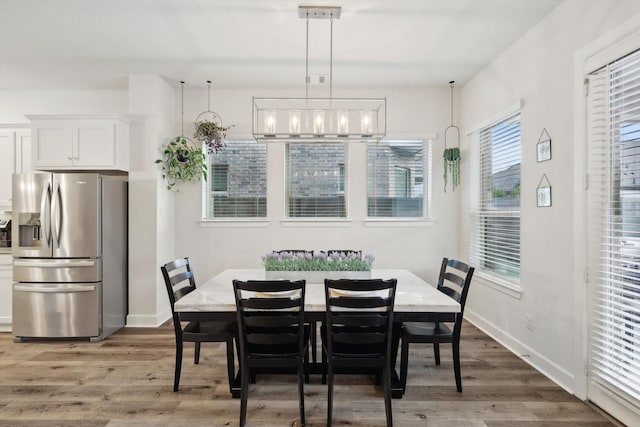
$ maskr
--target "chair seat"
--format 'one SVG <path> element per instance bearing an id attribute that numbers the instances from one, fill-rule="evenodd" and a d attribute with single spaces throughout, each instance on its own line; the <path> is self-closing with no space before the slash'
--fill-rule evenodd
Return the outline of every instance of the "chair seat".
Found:
<path id="1" fill-rule="evenodd" d="M 236 326 L 235 322 L 211 321 L 191 321 L 183 328 L 183 341 L 193 342 L 194 341 L 224 341 L 233 338 Z"/>
<path id="2" fill-rule="evenodd" d="M 446 342 L 450 342 L 454 333 L 447 324 L 439 322 L 405 322 L 402 327 L 401 334 L 403 338 L 411 342 L 423 343 Z"/>

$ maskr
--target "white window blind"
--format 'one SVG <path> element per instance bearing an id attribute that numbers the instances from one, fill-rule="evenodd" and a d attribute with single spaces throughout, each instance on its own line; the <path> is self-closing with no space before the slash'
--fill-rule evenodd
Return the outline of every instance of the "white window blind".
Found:
<path id="1" fill-rule="evenodd" d="M 345 191 L 347 178 L 345 168 L 345 153 L 346 147 L 344 143 L 298 143 L 286 145 L 286 216 L 292 218 L 310 218 L 323 217 L 346 218 L 347 214 L 345 198 Z"/>
<path id="2" fill-rule="evenodd" d="M 472 135 L 471 163 L 471 200 L 470 259 L 472 264 L 481 270 L 491 274 L 495 274 L 512 281 L 518 281 L 520 274 L 520 185 L 521 151 L 520 112 L 518 112 L 496 123 L 481 129 Z"/>
<path id="3" fill-rule="evenodd" d="M 245 218 L 266 217 L 267 152 L 265 143 L 257 143 L 252 140 L 247 141 L 225 141 L 225 147 L 219 151 L 208 156 L 208 178 L 203 184 L 203 219 L 230 218 Z"/>
<path id="4" fill-rule="evenodd" d="M 424 217 L 425 193 L 429 194 L 430 177 L 425 166 L 425 159 L 429 159 L 426 164 L 431 165 L 431 158 L 430 143 L 420 140 L 415 141 L 383 141 L 367 144 L 367 216 L 371 218 L 382 217 L 388 218 L 417 217 Z"/>
<path id="5" fill-rule="evenodd" d="M 589 247 L 590 251 L 589 280 L 594 289 L 591 302 L 589 378 L 633 405 L 640 414 L 640 52 L 636 52 L 611 64 L 589 76 L 588 98 L 589 166 Z"/>

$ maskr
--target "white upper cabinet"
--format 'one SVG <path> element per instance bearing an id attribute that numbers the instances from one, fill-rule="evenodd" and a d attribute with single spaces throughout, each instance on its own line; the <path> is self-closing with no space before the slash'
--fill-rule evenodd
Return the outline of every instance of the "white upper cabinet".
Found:
<path id="1" fill-rule="evenodd" d="M 0 206 L 8 207 L 11 206 L 12 192 L 12 173 L 26 173 L 31 171 L 30 150 L 30 129 L 0 129 L 0 130 Z"/>
<path id="2" fill-rule="evenodd" d="M 118 116 L 26 116 L 32 121 L 32 160 L 34 169 L 43 170 L 108 170 L 129 171 L 129 126 L 127 122 Z"/>

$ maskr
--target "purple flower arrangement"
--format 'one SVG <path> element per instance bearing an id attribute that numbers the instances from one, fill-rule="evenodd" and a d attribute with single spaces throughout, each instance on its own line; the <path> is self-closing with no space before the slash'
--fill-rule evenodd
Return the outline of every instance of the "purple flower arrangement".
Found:
<path id="1" fill-rule="evenodd" d="M 321 251 L 317 253 L 303 252 L 276 252 L 274 251 L 261 257 L 266 271 L 370 271 L 374 260 L 374 256 L 370 254 L 363 255 L 359 253 L 351 252 L 333 252 L 329 255 L 326 251 Z"/>

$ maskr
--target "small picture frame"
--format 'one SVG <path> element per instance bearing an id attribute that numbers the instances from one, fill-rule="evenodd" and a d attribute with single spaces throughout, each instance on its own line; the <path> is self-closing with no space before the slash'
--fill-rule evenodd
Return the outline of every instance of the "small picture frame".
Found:
<path id="1" fill-rule="evenodd" d="M 551 159 L 551 138 L 546 129 L 543 129 L 537 144 L 537 162 L 541 162 L 546 161 Z"/>
<path id="2" fill-rule="evenodd" d="M 536 193 L 537 197 L 537 207 L 550 207 L 552 204 L 551 185 L 545 173 L 540 181 L 539 185 L 538 185 Z"/>

